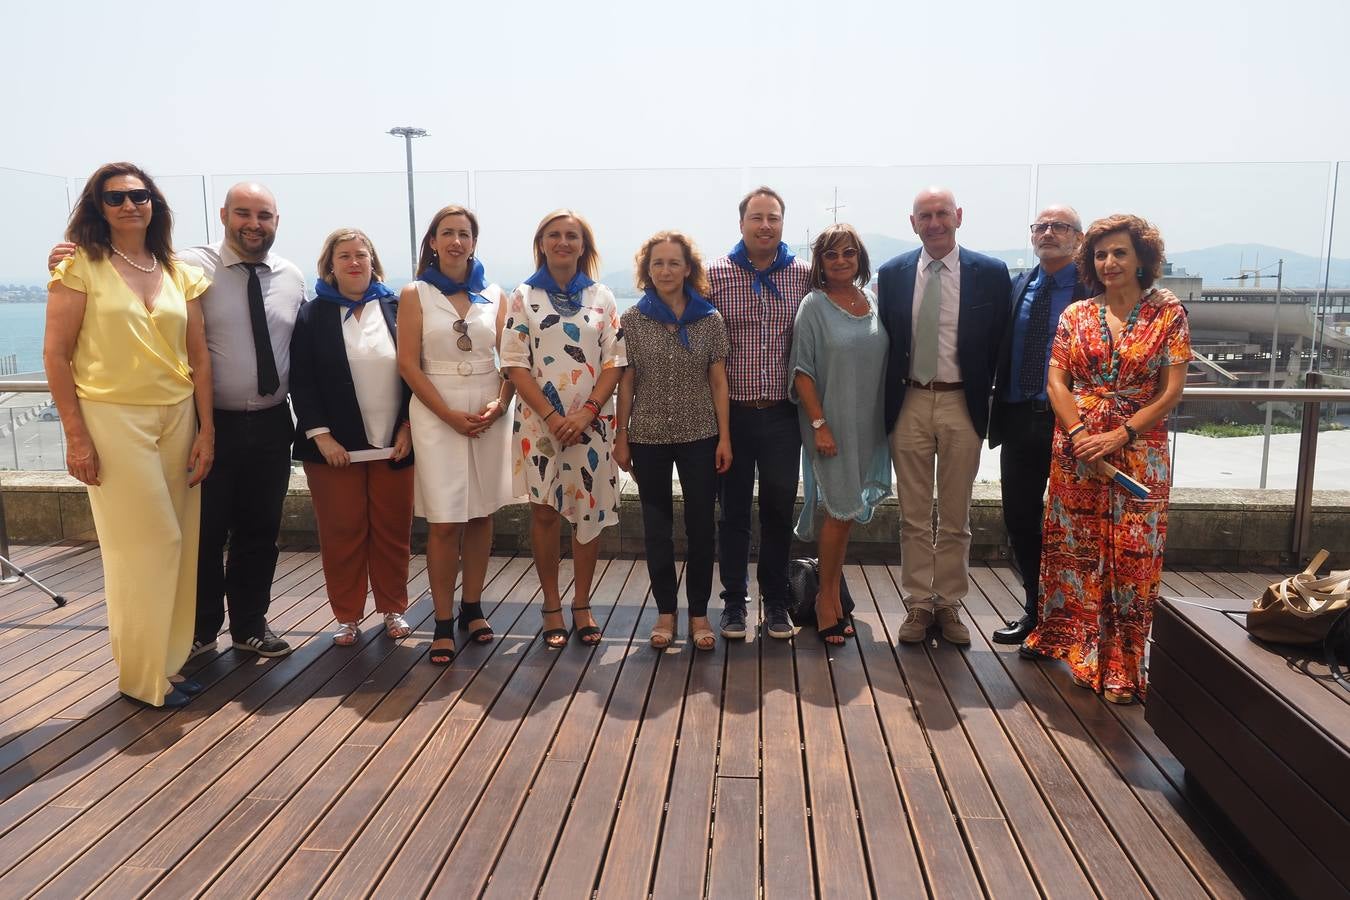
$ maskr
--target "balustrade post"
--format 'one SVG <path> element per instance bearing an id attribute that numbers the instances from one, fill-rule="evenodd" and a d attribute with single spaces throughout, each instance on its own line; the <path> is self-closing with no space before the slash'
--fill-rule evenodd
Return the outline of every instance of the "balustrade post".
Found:
<path id="1" fill-rule="evenodd" d="M 1302 566 L 1310 557 L 1309 542 L 1310 538 L 1314 477 L 1321 402 L 1314 400 L 1305 403 L 1303 407 L 1294 502 L 1291 550 L 1297 563 Z M 1321 372 L 1311 371 L 1305 375 L 1305 387 L 1310 389 L 1321 388 Z"/>

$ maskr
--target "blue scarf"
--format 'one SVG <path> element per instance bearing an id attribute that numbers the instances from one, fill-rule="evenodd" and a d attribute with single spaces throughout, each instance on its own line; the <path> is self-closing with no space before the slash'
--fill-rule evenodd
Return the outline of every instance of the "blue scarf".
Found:
<path id="1" fill-rule="evenodd" d="M 546 266 L 540 267 L 525 283 L 546 292 L 555 311 L 562 316 L 574 315 L 581 310 L 581 296 L 584 290 L 594 284 L 593 280 L 579 270 L 564 288 L 560 288 Z"/>
<path id="2" fill-rule="evenodd" d="M 782 300 L 782 294 L 771 279 L 771 275 L 788 267 L 795 261 L 795 257 L 785 243 L 780 242 L 775 259 L 767 269 L 761 270 L 755 268 L 750 260 L 743 239 L 733 249 L 729 255 L 730 261 L 753 275 L 752 289 L 755 294 L 759 295 L 766 286 L 777 299 Z"/>
<path id="3" fill-rule="evenodd" d="M 471 259 L 466 281 L 461 283 L 449 277 L 435 267 L 428 267 L 417 276 L 417 280 L 430 284 L 447 296 L 462 292 L 468 295 L 472 303 L 489 304 L 487 298 L 481 293 L 486 287 L 484 268 L 480 260 L 475 257 Z"/>
<path id="4" fill-rule="evenodd" d="M 395 293 L 382 282 L 373 280 L 360 300 L 354 301 L 341 294 L 338 289 L 323 279 L 317 279 L 315 285 L 315 291 L 316 299 L 341 305 L 347 310 L 343 318 L 348 319 L 352 317 L 356 309 L 371 301 L 396 297 Z"/>
<path id="5" fill-rule="evenodd" d="M 677 337 L 687 350 L 690 346 L 687 326 L 712 314 L 715 310 L 711 303 L 686 283 L 684 290 L 687 300 L 683 314 L 677 318 L 671 308 L 653 290 L 648 289 L 637 303 L 637 308 L 645 315 L 652 319 L 665 324 L 677 326 Z"/>

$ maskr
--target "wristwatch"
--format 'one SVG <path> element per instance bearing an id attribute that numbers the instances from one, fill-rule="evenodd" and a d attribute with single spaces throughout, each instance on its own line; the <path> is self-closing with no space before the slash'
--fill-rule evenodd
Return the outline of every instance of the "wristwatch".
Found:
<path id="1" fill-rule="evenodd" d="M 813 430 L 818 430 L 826 424 L 826 419 L 823 417 L 812 420 L 810 424 Z"/>
<path id="2" fill-rule="evenodd" d="M 1123 422 L 1122 426 L 1127 433 L 1128 438 L 1127 445 L 1133 444 L 1138 438 L 1138 432 L 1127 422 Z"/>

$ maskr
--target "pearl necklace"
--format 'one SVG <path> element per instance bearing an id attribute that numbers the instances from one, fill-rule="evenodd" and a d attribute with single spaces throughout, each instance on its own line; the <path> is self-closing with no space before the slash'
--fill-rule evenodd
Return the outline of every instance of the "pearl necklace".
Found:
<path id="1" fill-rule="evenodd" d="M 112 245 L 113 252 L 125 261 L 129 265 L 142 272 L 148 274 L 155 272 L 159 265 L 158 258 L 152 255 L 152 262 L 150 266 L 143 266 L 137 263 L 116 247 Z"/>

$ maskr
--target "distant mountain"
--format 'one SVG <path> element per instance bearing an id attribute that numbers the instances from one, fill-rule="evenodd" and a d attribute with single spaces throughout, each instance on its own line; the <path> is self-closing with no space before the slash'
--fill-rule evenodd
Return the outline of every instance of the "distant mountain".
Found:
<path id="1" fill-rule="evenodd" d="M 1243 268 L 1251 269 L 1259 266 L 1262 270 L 1262 286 L 1274 288 L 1275 279 L 1275 264 L 1278 259 L 1284 258 L 1284 286 L 1291 288 L 1313 288 L 1323 286 L 1325 274 L 1323 263 L 1319 258 L 1263 244 L 1225 244 L 1219 246 L 1169 254 L 1169 260 L 1173 265 L 1184 268 L 1189 274 L 1202 276 L 1205 286 L 1235 285 L 1239 283 L 1225 280 L 1240 273 Z M 1333 288 L 1350 287 L 1350 260 L 1332 258 L 1329 285 Z M 1249 278 L 1245 283 L 1249 286 L 1255 286 Z"/>

